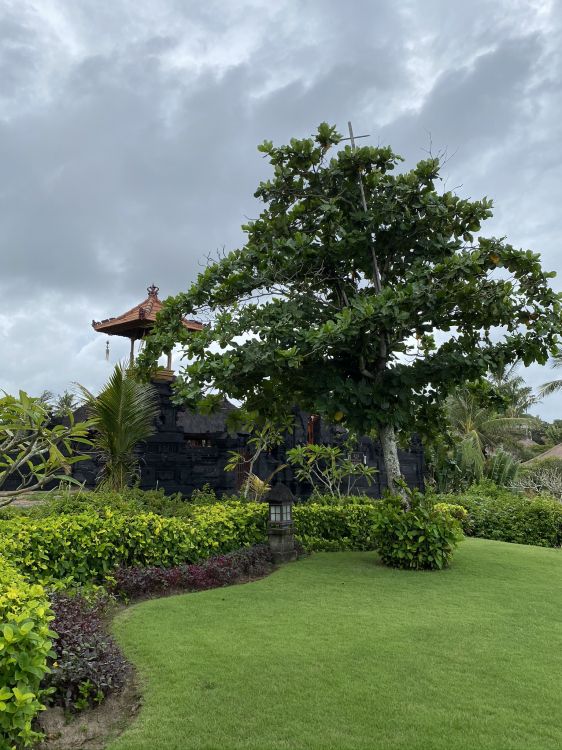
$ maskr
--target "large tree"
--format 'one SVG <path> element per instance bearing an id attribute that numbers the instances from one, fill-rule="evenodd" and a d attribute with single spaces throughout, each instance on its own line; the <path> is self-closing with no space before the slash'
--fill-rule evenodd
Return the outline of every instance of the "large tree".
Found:
<path id="1" fill-rule="evenodd" d="M 502 239 L 477 237 L 482 222 L 491 216 L 491 200 L 467 200 L 440 188 L 440 160 L 432 156 L 404 173 L 393 173 L 401 159 L 387 147 L 340 148 L 330 160 L 327 154 L 343 140 L 334 128 L 322 123 L 316 136 L 278 147 L 267 141 L 260 148 L 272 164 L 272 178 L 261 183 L 254 195 L 265 205 L 259 217 L 245 225 L 247 244 L 210 264 L 188 291 L 168 300 L 140 361 L 146 367 L 178 341 L 184 346 L 187 364 L 176 386 L 181 398 L 193 404 L 212 403 L 226 396 L 244 401 L 248 408 L 273 418 L 294 404 L 343 424 L 360 434 L 376 429 L 382 444 L 389 483 L 392 487 L 400 475 L 395 430 L 410 430 L 435 418 L 435 408 L 457 384 L 482 377 L 491 368 L 503 369 L 510 361 L 545 362 L 553 349 L 560 324 L 560 298 L 548 286 L 553 274 L 542 272 L 538 254 L 512 247 Z M 196 333 L 186 332 L 180 317 L 208 314 L 211 325 Z"/>

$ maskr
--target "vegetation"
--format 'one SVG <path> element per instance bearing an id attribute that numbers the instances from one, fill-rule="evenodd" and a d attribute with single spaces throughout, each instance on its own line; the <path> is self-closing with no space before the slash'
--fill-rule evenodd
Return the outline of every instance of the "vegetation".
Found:
<path id="1" fill-rule="evenodd" d="M 438 492 L 463 491 L 486 478 L 506 487 L 516 486 L 520 463 L 557 442 L 555 425 L 547 425 L 526 411 L 540 400 L 517 372 L 519 362 L 475 381 L 459 386 L 449 395 L 444 404 L 445 428 L 438 433 L 429 431 L 425 436 L 426 458 L 429 470 L 429 483 Z"/>
<path id="2" fill-rule="evenodd" d="M 89 446 L 88 431 L 91 425 L 87 422 L 75 423 L 71 414 L 67 417 L 67 424 L 53 424 L 49 410 L 40 399 L 31 397 L 21 390 L 17 398 L 6 394 L 0 398 L 0 508 L 9 504 L 18 496 L 41 489 L 50 483 L 59 481 L 72 482 L 71 468 L 74 463 L 84 460 L 85 456 L 75 454 L 75 446 Z M 11 483 L 13 488 L 7 489 Z"/>
<path id="3" fill-rule="evenodd" d="M 530 498 L 503 489 L 493 488 L 486 484 L 483 488 L 473 487 L 469 493 L 450 496 L 450 502 L 463 505 L 468 511 L 470 523 L 466 530 L 475 536 L 522 544 L 555 547 L 562 546 L 562 503 L 549 497 L 540 497 Z M 441 495 L 442 500 L 447 499 Z"/>
<path id="4" fill-rule="evenodd" d="M 515 485 L 518 489 L 532 495 L 547 494 L 555 498 L 559 501 L 562 501 L 562 460 L 551 458 L 552 459 L 537 460 L 522 466 L 518 473 Z"/>
<path id="5" fill-rule="evenodd" d="M 222 555 L 216 555 L 198 564 L 174 566 L 170 568 L 154 567 L 117 568 L 112 577 L 111 591 L 128 600 L 143 597 L 186 591 L 194 592 L 250 580 L 262 576 L 271 571 L 272 567 L 271 549 L 268 544 L 260 544 Z"/>
<path id="6" fill-rule="evenodd" d="M 88 582 L 92 580 L 103 580 L 116 566 L 171 566 L 187 562 L 194 562 L 215 553 L 227 552 L 264 541 L 266 506 L 239 502 L 230 506 L 215 505 L 201 508 L 194 520 L 161 517 L 153 514 L 126 515 L 109 511 L 103 516 L 91 512 L 38 519 L 19 517 L 0 523 L 0 551 L 25 575 L 35 581 L 59 581 Z"/>
<path id="7" fill-rule="evenodd" d="M 210 264 L 189 291 L 167 301 L 140 359 L 144 366 L 153 366 L 161 352 L 180 342 L 185 347 L 188 364 L 178 384 L 178 397 L 191 405 L 216 405 L 225 396 L 243 401 L 248 409 L 275 420 L 293 403 L 364 435 L 376 428 L 384 450 L 386 471 L 391 489 L 399 476 L 395 429 L 408 432 L 436 422 L 443 399 L 454 387 L 516 361 L 545 363 L 554 350 L 560 325 L 560 301 L 548 284 L 553 274 L 542 272 L 538 254 L 516 249 L 500 239 L 476 237 L 483 221 L 491 216 L 491 200 L 467 201 L 449 192 L 439 192 L 440 162 L 430 157 L 406 173 L 392 174 L 401 159 L 388 148 L 346 146 L 327 161 L 327 153 L 342 141 L 334 128 L 322 123 L 315 137 L 276 147 L 268 141 L 260 147 L 274 168 L 272 178 L 260 184 L 255 194 L 265 205 L 260 217 L 246 225 L 247 245 Z M 214 325 L 188 336 L 180 319 L 205 311 L 214 318 Z M 490 337 L 492 329 L 505 331 L 500 339 Z M 442 343 L 436 344 L 435 332 L 444 332 Z"/>
<path id="8" fill-rule="evenodd" d="M 40 736 L 31 727 L 36 714 L 44 707 L 45 690 L 41 681 L 49 673 L 48 658 L 53 655 L 51 648 L 55 634 L 49 629 L 53 616 L 44 589 L 38 585 L 31 585 L 20 573 L 12 563 L 0 556 L 0 750 L 11 750 L 16 744 L 27 746 Z"/>
<path id="9" fill-rule="evenodd" d="M 370 485 L 377 470 L 360 461 L 354 460 L 352 454 L 355 440 L 351 439 L 340 446 L 328 446 L 321 444 L 310 444 L 298 446 L 287 451 L 287 458 L 290 465 L 294 467 L 296 478 L 312 486 L 313 491 L 339 497 L 353 494 L 357 484 L 361 480 Z"/>
<path id="10" fill-rule="evenodd" d="M 219 503 L 213 493 L 201 490 L 190 503 L 179 497 L 166 498 L 162 493 L 129 489 L 124 495 L 108 492 L 65 494 L 0 521 L 0 551 L 8 562 L 0 565 L 0 580 L 4 580 L 4 597 L 0 591 L 0 636 L 6 642 L 0 650 L 0 674 L 8 686 L 2 695 L 14 702 L 14 723 L 10 730 L 32 738 L 32 722 L 49 687 L 54 690 L 51 701 L 73 710 L 96 704 L 122 685 L 127 666 L 104 626 L 109 599 L 98 586 L 104 585 L 109 594 L 131 598 L 164 594 L 171 591 L 198 591 L 263 575 L 270 565 L 268 546 L 251 547 L 265 541 L 267 505 L 234 499 Z M 315 501 L 297 504 L 293 511 L 298 542 L 307 550 L 349 550 L 378 551 L 385 565 L 418 569 L 447 567 L 462 525 L 466 533 L 528 544 L 559 547 L 562 541 L 562 504 L 552 499 L 523 497 L 489 482 L 457 496 L 413 496 L 410 510 L 404 512 L 399 496 L 377 500 L 360 496 L 315 495 Z M 18 657 L 19 670 L 24 663 L 40 681 L 22 698 L 20 673 L 4 655 L 27 650 L 25 659 Z M 52 623 L 56 636 L 51 674 L 47 660 L 54 634 L 47 631 L 52 615 L 43 589 L 32 582 L 46 583 L 51 587 L 50 600 L 56 618 Z M 25 606 L 18 615 L 2 610 L 22 600 Z M 15 577 L 12 566 L 21 572 Z"/>
<path id="11" fill-rule="evenodd" d="M 269 451 L 283 443 L 285 436 L 285 429 L 289 427 L 289 420 L 282 425 L 275 425 L 269 420 L 262 420 L 260 425 L 258 415 L 248 416 L 249 423 L 242 426 L 252 434 L 247 441 L 246 449 L 249 453 L 249 458 L 236 451 L 231 451 L 229 460 L 224 468 L 228 471 L 233 471 L 242 466 L 245 476 L 241 490 L 244 498 L 259 502 L 270 489 L 270 483 L 275 475 L 285 468 L 286 464 L 279 465 L 268 477 L 262 480 L 254 472 L 255 465 L 261 454 L 265 451 Z"/>
<path id="12" fill-rule="evenodd" d="M 100 487 L 118 492 L 122 491 L 134 480 L 139 477 L 139 459 L 136 449 L 137 445 L 155 431 L 154 422 L 159 412 L 158 396 L 153 386 L 138 381 L 132 372 L 122 365 L 117 365 L 108 381 L 100 393 L 96 397 L 81 385 L 80 387 L 95 430 L 94 449 L 102 466 Z"/>
<path id="13" fill-rule="evenodd" d="M 66 390 L 61 394 L 56 395 L 49 391 L 45 391 L 39 396 L 39 400 L 46 406 L 53 417 L 63 418 L 74 412 L 78 405 L 76 394 L 70 391 Z"/>
<path id="14" fill-rule="evenodd" d="M 540 391 L 541 396 L 547 396 L 557 392 L 562 389 L 562 379 L 555 379 L 555 380 L 547 382 L 541 386 Z M 555 353 L 551 361 L 551 365 L 556 369 L 560 369 L 562 366 L 562 353 Z"/>
<path id="15" fill-rule="evenodd" d="M 57 592 L 51 596 L 51 605 L 55 615 L 52 625 L 57 635 L 53 645 L 55 661 L 45 683 L 53 691 L 49 702 L 71 710 L 80 710 L 100 704 L 110 693 L 121 690 L 130 676 L 130 668 L 112 637 L 108 634 L 106 623 L 111 610 L 111 600 L 102 593 L 87 597 L 82 594 Z"/>
<path id="16" fill-rule="evenodd" d="M 425 499 L 420 493 L 416 492 L 408 510 L 404 512 L 402 505 L 396 498 L 390 498 L 381 504 L 375 528 L 375 538 L 376 548 L 384 564 L 398 568 L 420 570 L 432 570 L 446 568 L 449 564 L 458 541 L 463 537 L 461 526 L 450 512 L 443 512 Z"/>
<path id="17" fill-rule="evenodd" d="M 128 657 L 136 664 L 145 686 L 145 699 L 139 716 L 127 731 L 107 750 L 201 750 L 208 747 L 247 750 L 353 748 L 357 750 L 463 750 L 467 749 L 557 750 L 562 743 L 562 726 L 559 719 L 559 696 L 562 689 L 562 653 L 559 628 L 560 604 L 557 596 L 562 568 L 561 551 L 469 539 L 460 548 L 450 569 L 438 575 L 416 575 L 378 565 L 375 553 L 321 554 L 283 568 L 260 582 L 200 593 L 195 603 L 189 595 L 141 603 L 116 619 L 115 632 Z"/>

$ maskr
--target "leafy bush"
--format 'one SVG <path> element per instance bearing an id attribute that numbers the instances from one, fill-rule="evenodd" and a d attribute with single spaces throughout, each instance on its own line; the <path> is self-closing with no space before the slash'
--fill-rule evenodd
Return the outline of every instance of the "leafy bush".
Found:
<path id="1" fill-rule="evenodd" d="M 295 505 L 293 511 L 296 533 L 297 537 L 307 550 L 329 551 L 342 550 L 374 550 L 374 526 L 378 517 L 376 506 L 372 503 L 366 504 L 346 504 L 322 505 L 313 503 Z"/>
<path id="2" fill-rule="evenodd" d="M 399 498 L 389 497 L 377 510 L 379 515 L 375 530 L 376 547 L 384 564 L 394 567 L 419 570 L 441 569 L 448 566 L 455 547 L 462 535 L 460 523 L 450 515 L 437 509 L 419 493 L 413 493 L 411 508 L 405 512 Z"/>
<path id="3" fill-rule="evenodd" d="M 129 672 L 129 666 L 114 640 L 107 634 L 105 621 L 109 602 L 107 596 L 99 596 L 90 601 L 82 595 L 71 596 L 59 592 L 52 595 L 51 602 L 55 615 L 53 625 L 58 637 L 54 643 L 55 661 L 45 683 L 53 690 L 52 702 L 69 709 L 80 710 L 101 702 L 111 692 L 119 690 L 123 687 Z"/>
<path id="4" fill-rule="evenodd" d="M 52 654 L 51 646 L 54 635 L 50 628 L 53 615 L 42 586 L 29 584 L 7 561 L 0 557 L 0 750 L 7 750 L 16 745 L 28 745 L 41 736 L 32 730 L 32 722 L 39 711 L 44 707 L 42 702 L 46 692 L 40 685 L 44 676 L 49 672 L 47 661 Z"/>
<path id="5" fill-rule="evenodd" d="M 475 536 L 509 542 L 549 547 L 559 547 L 562 542 L 562 503 L 547 497 L 530 498 L 503 490 L 494 492 L 493 496 L 472 492 L 457 496 L 449 496 L 465 507 L 469 513 L 471 526 L 470 533 Z"/>
<path id="6" fill-rule="evenodd" d="M 132 566 L 172 566 L 187 562 L 195 562 L 217 553 L 223 553 L 264 541 L 267 506 L 247 503 L 199 507 L 191 519 L 166 518 L 151 514 L 127 516 L 109 511 L 103 516 L 93 512 L 34 519 L 25 517 L 8 520 L 0 524 L 0 549 L 22 572 L 37 581 L 71 578 L 75 581 L 83 582 L 103 578 L 119 565 Z"/>
<path id="7" fill-rule="evenodd" d="M 443 502 L 438 502 L 433 505 L 434 508 L 439 511 L 447 514 L 454 519 L 456 519 L 460 524 L 464 533 L 470 533 L 471 525 L 469 514 L 464 506 L 458 504 Z"/>
<path id="8" fill-rule="evenodd" d="M 212 557 L 200 564 L 182 565 L 170 568 L 152 567 L 120 567 L 113 574 L 112 592 L 130 599 L 181 590 L 197 591 L 226 585 L 262 576 L 271 570 L 272 560 L 270 547 L 266 543 L 219 556 Z"/>
<path id="9" fill-rule="evenodd" d="M 191 503 L 198 505 L 207 505 L 219 503 L 216 493 L 209 483 L 205 483 L 200 489 L 196 489 L 192 492 L 191 499 Z"/>

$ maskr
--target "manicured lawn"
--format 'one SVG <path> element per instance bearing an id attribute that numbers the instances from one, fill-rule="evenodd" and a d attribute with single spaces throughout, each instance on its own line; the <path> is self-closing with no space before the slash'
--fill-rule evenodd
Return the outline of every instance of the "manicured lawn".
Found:
<path id="1" fill-rule="evenodd" d="M 401 572 L 381 567 L 372 553 L 323 553 L 285 567 L 264 580 L 250 584 L 145 602 L 126 610 L 115 622 L 115 631 L 126 652 L 139 669 L 146 699 L 138 719 L 109 750 L 227 750 L 382 749 L 427 750 L 439 749 L 542 750 L 562 748 L 562 551 L 469 539 L 460 546 L 451 569 L 436 573 Z"/>

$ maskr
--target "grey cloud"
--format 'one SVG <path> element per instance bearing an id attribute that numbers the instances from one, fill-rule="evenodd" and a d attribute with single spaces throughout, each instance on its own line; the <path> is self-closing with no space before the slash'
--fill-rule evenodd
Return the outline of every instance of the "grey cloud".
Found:
<path id="1" fill-rule="evenodd" d="M 557 248 L 559 191 L 556 168 L 562 156 L 560 136 L 559 58 L 560 14 L 555 7 L 545 15 L 531 2 L 480 0 L 470 3 L 362 0 L 347 4 L 306 0 L 187 3 L 176 0 L 54 2 L 43 7 L 21 0 L 0 18 L 0 244 L 3 260 L 0 288 L 12 322 L 0 317 L 0 387 L 61 390 L 75 379 L 95 388 L 105 376 L 104 339 L 91 332 L 89 320 L 117 313 L 140 300 L 148 283 L 157 282 L 165 295 L 188 287 L 206 253 L 242 243 L 240 224 L 259 210 L 252 194 L 268 167 L 255 148 L 265 138 L 281 141 L 310 133 L 324 119 L 345 129 L 348 118 L 376 141 L 389 142 L 410 161 L 421 157 L 431 131 L 434 147 L 459 151 L 446 168 L 451 183 L 470 195 L 493 194 L 498 207 L 493 229 L 545 253 L 545 262 L 560 267 Z M 550 375 L 532 367 L 528 377 L 540 382 Z M 112 340 L 112 358 L 126 354 L 118 340 Z"/>

